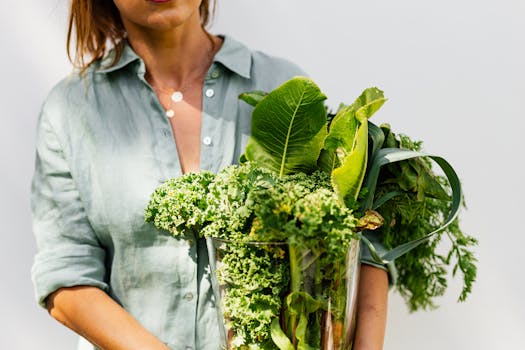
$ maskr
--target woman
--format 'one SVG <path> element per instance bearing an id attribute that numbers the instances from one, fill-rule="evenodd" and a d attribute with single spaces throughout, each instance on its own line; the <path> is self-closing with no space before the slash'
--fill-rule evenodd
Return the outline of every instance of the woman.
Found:
<path id="1" fill-rule="evenodd" d="M 238 93 L 251 90 L 272 90 L 286 80 L 303 72 L 294 64 L 249 49 L 230 37 L 209 35 L 204 28 L 209 16 L 209 0 L 72 0 L 68 45 L 75 32 L 76 39 L 76 62 L 81 70 L 56 85 L 43 105 L 38 124 L 36 165 L 32 188 L 32 206 L 38 250 L 32 272 L 38 300 L 56 319 L 87 339 L 100 349 L 217 349 L 219 337 L 214 301 L 211 292 L 207 254 L 204 243 L 199 239 L 177 240 L 143 222 L 144 209 L 154 188 L 169 178 L 201 170 L 215 171 L 236 161 L 242 152 L 250 132 L 250 108 L 237 100 Z M 382 347 L 385 319 L 387 280 L 385 270 L 363 265 L 358 327 L 356 349 L 378 349 Z"/>

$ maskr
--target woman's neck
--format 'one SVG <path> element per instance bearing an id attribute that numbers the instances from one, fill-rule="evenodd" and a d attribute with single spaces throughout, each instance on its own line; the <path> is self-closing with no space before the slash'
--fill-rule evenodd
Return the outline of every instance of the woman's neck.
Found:
<path id="1" fill-rule="evenodd" d="M 144 61 L 146 68 L 148 80 L 162 86 L 180 86 L 194 79 L 207 68 L 221 43 L 221 39 L 210 35 L 201 27 L 199 16 L 194 16 L 179 26 L 168 31 L 148 31 L 128 23 L 124 23 L 128 34 L 128 41 L 134 50 Z"/>

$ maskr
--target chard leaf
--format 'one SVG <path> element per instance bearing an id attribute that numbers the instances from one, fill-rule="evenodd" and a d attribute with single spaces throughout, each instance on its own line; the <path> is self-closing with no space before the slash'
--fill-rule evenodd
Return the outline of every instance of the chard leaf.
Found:
<path id="1" fill-rule="evenodd" d="M 331 180 L 335 192 L 338 196 L 348 207 L 352 207 L 357 199 L 366 171 L 368 152 L 368 133 L 367 122 L 361 124 L 357 132 L 356 139 L 356 144 L 353 150 L 343 160 L 341 166 L 332 171 Z"/>
<path id="2" fill-rule="evenodd" d="M 355 136 L 360 123 L 358 121 L 355 117 L 355 111 L 352 106 L 348 106 L 337 113 L 330 126 L 330 130 L 326 138 L 323 148 L 332 154 L 330 156 L 337 155 L 340 162 L 353 150 L 355 143 Z"/>
<path id="3" fill-rule="evenodd" d="M 356 110 L 365 106 L 368 111 L 367 114 L 367 118 L 370 118 L 382 105 L 386 100 L 383 91 L 376 87 L 372 87 L 364 90 L 361 94 L 352 104 Z"/>
<path id="4" fill-rule="evenodd" d="M 371 88 L 375 91 L 371 94 L 367 93 L 370 89 L 365 90 L 364 94 L 368 96 L 365 98 L 374 98 L 373 100 L 367 101 L 361 107 L 357 109 L 356 113 L 356 117 L 360 122 L 364 122 L 364 120 L 368 119 L 386 102 L 386 98 L 377 96 L 380 94 L 382 95 L 382 91 L 375 88 Z"/>
<path id="5" fill-rule="evenodd" d="M 317 165 L 319 169 L 327 173 L 331 173 L 333 169 L 341 165 L 337 157 L 335 152 L 327 151 L 326 149 L 322 149 L 319 158 L 317 162 Z"/>
<path id="6" fill-rule="evenodd" d="M 250 161 L 255 161 L 260 165 L 276 172 L 281 176 L 301 172 L 309 173 L 317 168 L 317 161 L 327 133 L 326 126 L 326 111 L 323 101 L 327 98 L 312 80 L 304 77 L 295 77 L 271 92 L 258 102 L 252 114 L 252 132 L 245 151 L 245 158 Z"/>
<path id="7" fill-rule="evenodd" d="M 339 198 L 350 207 L 355 203 L 360 190 L 367 166 L 368 148 L 368 120 L 386 101 L 382 91 L 376 88 L 368 88 L 351 105 L 340 107 L 338 112 L 330 124 L 330 129 L 325 141 L 321 155 L 317 162 L 322 171 L 331 172 L 332 185 Z M 378 143 L 382 143 L 381 135 L 377 132 L 377 126 L 374 131 Z"/>

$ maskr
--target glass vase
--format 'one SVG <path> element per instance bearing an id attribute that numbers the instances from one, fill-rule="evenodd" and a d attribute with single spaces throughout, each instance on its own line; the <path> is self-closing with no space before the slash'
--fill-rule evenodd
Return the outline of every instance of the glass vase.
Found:
<path id="1" fill-rule="evenodd" d="M 359 271 L 359 239 L 352 239 L 344 256 L 334 257 L 325 252 L 318 252 L 308 248 L 282 242 L 236 242 L 212 238 L 208 240 L 208 245 L 213 286 L 218 308 L 219 323 L 222 327 L 221 336 L 222 348 L 230 350 L 239 349 L 301 349 L 308 348 L 326 350 L 346 350 L 352 348 L 355 326 L 355 317 Z"/>

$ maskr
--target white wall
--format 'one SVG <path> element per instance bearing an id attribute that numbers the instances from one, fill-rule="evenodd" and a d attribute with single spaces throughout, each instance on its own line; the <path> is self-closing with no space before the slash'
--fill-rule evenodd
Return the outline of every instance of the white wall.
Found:
<path id="1" fill-rule="evenodd" d="M 239 0 L 222 0 L 212 32 L 228 33 L 251 46 L 295 61 L 308 71 L 330 98 L 329 102 L 335 106 L 341 101 L 350 102 L 366 87 L 376 85 L 384 90 L 390 100 L 374 118 L 375 122 L 389 122 L 398 130 L 425 141 L 426 150 L 443 155 L 454 164 L 464 183 L 468 209 L 462 216 L 463 228 L 478 238 L 479 276 L 472 295 L 466 303 L 456 304 L 460 284 L 452 283 L 448 293 L 439 302 L 440 310 L 409 315 L 397 294 L 391 292 L 386 349 L 522 349 L 525 343 L 525 287 L 520 257 L 525 241 L 522 219 L 524 188 L 522 141 L 524 132 L 525 58 L 525 3 L 521 0 L 444 0 L 437 2 L 414 0 L 385 1 Z M 0 90 L 1 125 L 0 130 L 0 219 L 3 229 L 0 246 L 1 305 L 0 322 L 0 349 L 73 349 L 77 338 L 35 306 L 29 272 L 35 250 L 31 229 L 28 193 L 34 158 L 34 128 L 40 104 L 49 88 L 70 70 L 64 51 L 66 7 L 65 0 L 29 1 L 22 2 L 0 1 Z"/>

